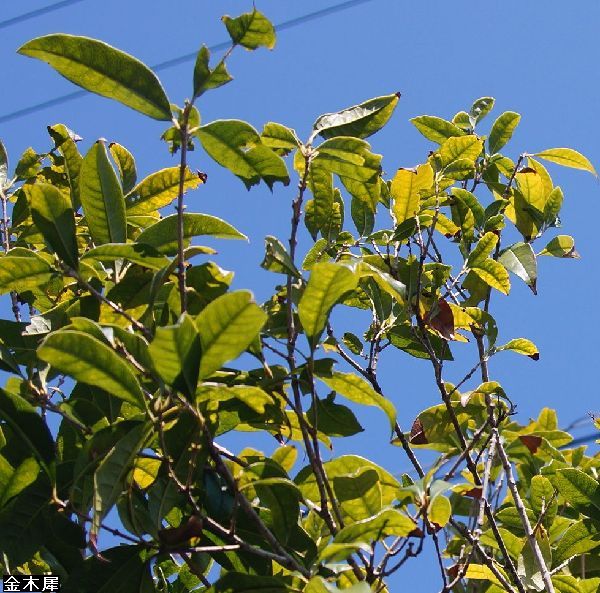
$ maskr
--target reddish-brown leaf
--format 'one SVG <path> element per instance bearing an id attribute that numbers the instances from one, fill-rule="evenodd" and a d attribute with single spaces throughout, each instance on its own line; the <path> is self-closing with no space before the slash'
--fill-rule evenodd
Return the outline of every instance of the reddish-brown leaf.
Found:
<path id="1" fill-rule="evenodd" d="M 409 440 L 410 443 L 416 445 L 424 445 L 429 443 L 429 442 L 425 434 L 423 426 L 421 420 L 418 418 L 416 418 L 412 425 Z"/>
<path id="2" fill-rule="evenodd" d="M 522 435 L 518 437 L 521 441 L 528 449 L 532 454 L 535 454 L 542 442 L 542 438 L 538 436 L 532 435 Z"/>
<path id="3" fill-rule="evenodd" d="M 439 299 L 425 317 L 425 323 L 440 333 L 445 339 L 450 340 L 454 339 L 455 328 L 454 323 L 454 319 L 452 310 L 448 304 L 444 299 Z"/>

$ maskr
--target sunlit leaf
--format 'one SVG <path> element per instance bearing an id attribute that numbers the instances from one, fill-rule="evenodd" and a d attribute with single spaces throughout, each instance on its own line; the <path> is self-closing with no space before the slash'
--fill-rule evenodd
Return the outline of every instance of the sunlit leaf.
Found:
<path id="1" fill-rule="evenodd" d="M 247 123 L 237 120 L 219 120 L 200 127 L 196 133 L 207 153 L 218 163 L 229 170 L 243 181 L 248 189 L 263 180 L 271 190 L 276 180 L 288 186 L 290 180 L 285 163 L 274 151 L 263 143 L 257 131 Z"/>
<path id="2" fill-rule="evenodd" d="M 19 53 L 45 61 L 66 78 L 85 89 L 103 96 L 114 99 L 152 118 L 167 121 L 171 119 L 171 113 L 169 101 L 157 77 L 150 69 L 137 59 L 103 42 L 85 37 L 63 34 L 52 34 L 33 39 L 19 48 Z"/>
<path id="3" fill-rule="evenodd" d="M 575 243 L 573 237 L 566 235 L 559 235 L 551 240 L 539 254 L 542 255 L 564 258 L 579 258 L 579 254 L 575 249 Z"/>
<path id="4" fill-rule="evenodd" d="M 234 44 L 238 44 L 250 50 L 254 50 L 260 47 L 265 47 L 271 50 L 275 45 L 276 39 L 275 34 L 275 30 L 271 22 L 260 12 L 255 9 L 251 12 L 242 14 L 238 17 L 234 18 L 227 16 L 221 17 L 224 23 Z"/>
<path id="5" fill-rule="evenodd" d="M 390 188 L 390 193 L 393 200 L 392 211 L 396 220 L 396 225 L 416 215 L 419 211 L 420 191 L 430 189 L 433 184 L 433 170 L 429 163 L 417 166 L 415 171 L 407 169 L 399 169 L 393 179 Z"/>
<path id="6" fill-rule="evenodd" d="M 591 162 L 582 154 L 570 148 L 553 148 L 534 154 L 538 157 L 564 166 L 587 171 L 597 176 L 596 171 Z"/>
<path id="7" fill-rule="evenodd" d="M 121 186 L 114 170 L 109 160 L 104 142 L 99 139 L 90 149 L 83 159 L 80 174 L 80 197 L 92 239 L 97 246 L 106 243 L 125 243 L 127 238 L 127 230 L 124 199 Z"/>
<path id="8" fill-rule="evenodd" d="M 199 375 L 201 379 L 209 377 L 225 363 L 238 357 L 256 337 L 268 317 L 254 301 L 249 291 L 241 290 L 226 294 L 218 298 L 205 307 L 195 320 L 201 340 L 202 352 Z"/>
<path id="9" fill-rule="evenodd" d="M 452 123 L 435 116 L 425 116 L 414 117 L 410 120 L 424 137 L 434 142 L 441 144 L 449 138 L 466 135 L 464 131 Z"/>
<path id="10" fill-rule="evenodd" d="M 383 410 L 388 417 L 392 431 L 396 421 L 396 411 L 394 405 L 387 399 L 376 392 L 367 381 L 356 375 L 351 373 L 345 373 L 335 372 L 330 376 L 319 376 L 320 380 L 333 390 L 339 393 L 348 399 L 356 403 L 378 407 Z"/>
<path id="11" fill-rule="evenodd" d="M 331 138 L 337 136 L 351 136 L 359 138 L 366 138 L 380 130 L 387 122 L 391 116 L 400 98 L 400 93 L 374 98 L 357 105 L 335 113 L 326 114 L 319 117 L 313 126 L 313 130 L 324 138 Z"/>
<path id="12" fill-rule="evenodd" d="M 509 350 L 523 355 L 528 356 L 534 360 L 539 360 L 539 351 L 535 344 L 529 340 L 524 338 L 517 338 L 510 341 L 503 345 L 496 348 L 496 351 L 500 351 Z"/>
<path id="13" fill-rule="evenodd" d="M 180 167 L 163 169 L 148 176 L 135 186 L 125 198 L 127 215 L 135 215 L 151 213 L 168 205 L 178 196 L 180 179 Z M 201 175 L 192 172 L 189 168 L 186 168 L 183 186 L 184 191 L 196 188 L 205 181 Z"/>
<path id="14" fill-rule="evenodd" d="M 509 271 L 513 273 L 524 281 L 536 295 L 537 293 L 536 284 L 537 282 L 537 264 L 534 252 L 530 244 L 521 242 L 513 245 L 502 252 L 499 256 L 498 261 Z"/>
<path id="15" fill-rule="evenodd" d="M 335 304 L 346 294 L 356 288 L 358 279 L 352 269 L 342 264 L 328 263 L 319 263 L 312 267 L 310 278 L 298 306 L 298 314 L 304 330 L 311 344 L 315 346 L 327 321 L 329 313 Z"/>
<path id="16" fill-rule="evenodd" d="M 232 78 L 229 74 L 223 61 L 218 62 L 215 68 L 211 69 L 209 65 L 210 56 L 210 52 L 207 47 L 203 45 L 199 51 L 196 60 L 193 79 L 194 97 L 198 97 L 208 90 L 220 87 L 230 82 Z"/>
<path id="17" fill-rule="evenodd" d="M 396 509 L 387 509 L 372 517 L 345 527 L 337 533 L 334 539 L 334 543 L 363 542 L 370 543 L 374 540 L 379 540 L 388 536 L 405 537 L 413 531 L 416 527 L 415 523 L 408 517 Z"/>
<path id="18" fill-rule="evenodd" d="M 521 117 L 518 113 L 508 111 L 501 114 L 495 121 L 490 132 L 488 143 L 490 153 L 494 154 L 500 151 L 512 137 L 513 133 L 519 122 Z"/>
<path id="19" fill-rule="evenodd" d="M 231 239 L 247 239 L 244 235 L 228 223 L 214 216 L 197 213 L 184 213 L 183 217 L 184 235 L 184 243 L 187 248 L 192 237 L 208 235 L 216 238 Z M 174 255 L 177 251 L 178 242 L 177 235 L 178 222 L 177 215 L 175 214 L 166 217 L 143 231 L 137 238 L 137 243 L 143 243 L 154 247 L 159 253 L 167 255 Z"/>

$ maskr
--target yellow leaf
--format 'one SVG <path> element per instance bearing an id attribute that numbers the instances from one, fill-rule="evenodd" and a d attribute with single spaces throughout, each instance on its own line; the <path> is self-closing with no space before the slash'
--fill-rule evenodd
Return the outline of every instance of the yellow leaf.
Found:
<path id="1" fill-rule="evenodd" d="M 432 167 L 428 164 L 423 164 L 418 166 L 415 170 L 403 169 L 399 169 L 393 179 L 391 184 L 390 191 L 393 201 L 393 213 L 398 224 L 416 215 L 419 209 L 420 190 L 429 190 L 433 184 L 433 172 Z"/>
<path id="2" fill-rule="evenodd" d="M 582 154 L 572 149 L 566 148 L 553 148 L 535 154 L 535 156 L 560 165 L 587 171 L 597 176 L 596 171 L 591 162 Z"/>
<path id="3" fill-rule="evenodd" d="M 488 259 L 480 262 L 475 266 L 470 269 L 483 281 L 490 286 L 505 294 L 508 294 L 510 290 L 510 282 L 508 273 L 502 264 L 492 259 Z"/>
<path id="4" fill-rule="evenodd" d="M 161 463 L 159 459 L 140 458 L 136 462 L 133 474 L 133 479 L 140 488 L 145 489 L 149 487 L 155 480 L 157 476 Z"/>

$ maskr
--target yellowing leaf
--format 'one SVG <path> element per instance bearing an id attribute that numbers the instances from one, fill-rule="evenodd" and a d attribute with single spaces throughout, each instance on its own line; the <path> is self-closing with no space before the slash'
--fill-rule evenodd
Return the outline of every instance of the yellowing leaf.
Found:
<path id="1" fill-rule="evenodd" d="M 393 201 L 392 209 L 397 225 L 408 219 L 416 215 L 419 209 L 420 190 L 430 189 L 433 184 L 433 168 L 427 163 L 418 166 L 414 171 L 407 169 L 399 169 L 392 180 L 390 190 Z"/>
<path id="2" fill-rule="evenodd" d="M 535 360 L 539 360 L 539 351 L 535 344 L 529 340 L 524 338 L 517 338 L 510 341 L 504 345 L 497 348 L 497 351 L 509 350 L 529 357 Z"/>
<path id="3" fill-rule="evenodd" d="M 467 569 L 465 576 L 466 579 L 481 580 L 488 581 L 500 586 L 502 586 L 500 582 L 488 566 L 484 565 L 474 564 L 470 564 Z"/>
<path id="4" fill-rule="evenodd" d="M 466 133 L 461 129 L 452 123 L 435 116 L 429 116 L 425 115 L 414 118 L 410 120 L 424 137 L 436 143 L 441 144 L 449 138 L 456 136 L 462 136 Z"/>
<path id="5" fill-rule="evenodd" d="M 449 522 L 452 512 L 452 508 L 449 499 L 442 495 L 434 497 L 430 504 L 427 511 L 427 515 L 430 522 L 435 525 L 436 528 L 442 528 Z"/>
<path id="6" fill-rule="evenodd" d="M 483 281 L 490 286 L 505 294 L 508 294 L 510 290 L 510 280 L 507 271 L 502 264 L 492 259 L 488 259 L 481 262 L 478 262 L 476 266 L 471 267 L 471 270 Z"/>
<path id="7" fill-rule="evenodd" d="M 147 488 L 155 481 L 162 462 L 158 459 L 144 458 L 139 458 L 136 462 L 133 474 L 133 479 L 140 488 L 145 489 Z"/>
<path id="8" fill-rule="evenodd" d="M 582 154 L 570 148 L 553 148 L 535 154 L 535 156 L 560 165 L 587 171 L 597 176 L 596 171 L 591 162 Z"/>
<path id="9" fill-rule="evenodd" d="M 497 234 L 490 232 L 484 234 L 469 256 L 467 262 L 467 267 L 472 267 L 488 258 L 497 243 L 498 239 Z"/>

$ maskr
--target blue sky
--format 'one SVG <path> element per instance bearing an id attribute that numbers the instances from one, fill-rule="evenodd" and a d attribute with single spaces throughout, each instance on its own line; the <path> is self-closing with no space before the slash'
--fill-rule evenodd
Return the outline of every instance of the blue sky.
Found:
<path id="1" fill-rule="evenodd" d="M 305 139 L 316 117 L 375 96 L 400 91 L 403 97 L 389 126 L 370 140 L 375 151 L 383 154 L 386 173 L 423 162 L 432 146 L 410 125 L 410 118 L 424 113 L 449 118 L 481 96 L 494 95 L 497 107 L 482 128 L 482 134 L 502 110 L 515 110 L 523 116 L 507 152 L 510 156 L 561 146 L 576 147 L 600 167 L 600 87 L 597 81 L 599 51 L 595 42 L 600 16 L 600 3 L 578 2 L 576 10 L 561 2 L 475 2 L 466 0 L 409 2 L 373 0 L 282 32 L 274 51 L 236 51 L 228 64 L 235 82 L 206 94 L 198 105 L 204 122 L 222 118 L 246 119 L 260 130 L 266 121 L 276 121 L 294 128 Z M 510 298 L 495 293 L 492 306 L 501 329 L 500 341 L 523 336 L 534 340 L 542 354 L 538 363 L 510 353 L 492 360 L 492 374 L 518 404 L 519 418 L 524 421 L 545 406 L 557 407 L 563 426 L 589 412 L 600 411 L 597 390 L 598 281 L 597 208 L 600 191 L 598 181 L 587 173 L 549 166 L 555 182 L 565 191 L 561 233 L 574 235 L 582 260 L 540 259 L 537 298 L 515 277 Z M 83 0 L 67 8 L 2 29 L 0 44 L 3 84 L 0 116 L 76 89 L 44 64 L 16 55 L 16 48 L 33 37 L 55 31 L 99 37 L 152 65 L 228 39 L 219 17 L 251 9 L 251 2 L 222 0 L 218 2 L 117 0 Z M 191 167 L 208 172 L 209 183 L 188 197 L 188 210 L 220 215 L 251 237 L 250 244 L 218 242 L 217 263 L 236 272 L 235 288 L 252 288 L 260 301 L 281 278 L 260 270 L 265 234 L 287 238 L 293 187 L 277 187 L 272 195 L 264 185 L 247 192 L 241 183 L 197 150 L 191 154 Z M 46 125 L 63 122 L 82 136 L 86 145 L 101 137 L 121 143 L 135 153 L 140 177 L 176 163 L 159 139 L 164 126 L 105 99 L 89 96 L 0 124 L 0 135 L 14 164 L 27 145 L 41 150 L 48 146 Z M 403 426 L 408 427 L 419 410 L 438 403 L 429 365 L 403 355 L 390 354 L 381 364 L 382 385 L 397 406 Z M 399 449 L 385 446 L 385 419 L 368 410 L 363 417 L 373 432 L 334 451 L 353 449 L 377 460 L 395 473 L 408 467 Z M 333 1 L 256 0 L 257 7 L 277 23 L 337 4 Z M 193 61 L 159 73 L 171 101 L 181 104 L 190 95 Z M 418 559 L 397 580 L 419 582 L 421 591 L 437 591 L 440 577 L 428 561 Z M 47 5 L 46 0 L 5 4 L 2 19 Z M 450 371 L 450 380 L 462 377 L 460 368 Z M 338 315 L 340 327 L 348 318 Z M 593 430 L 591 423 L 581 431 Z"/>

